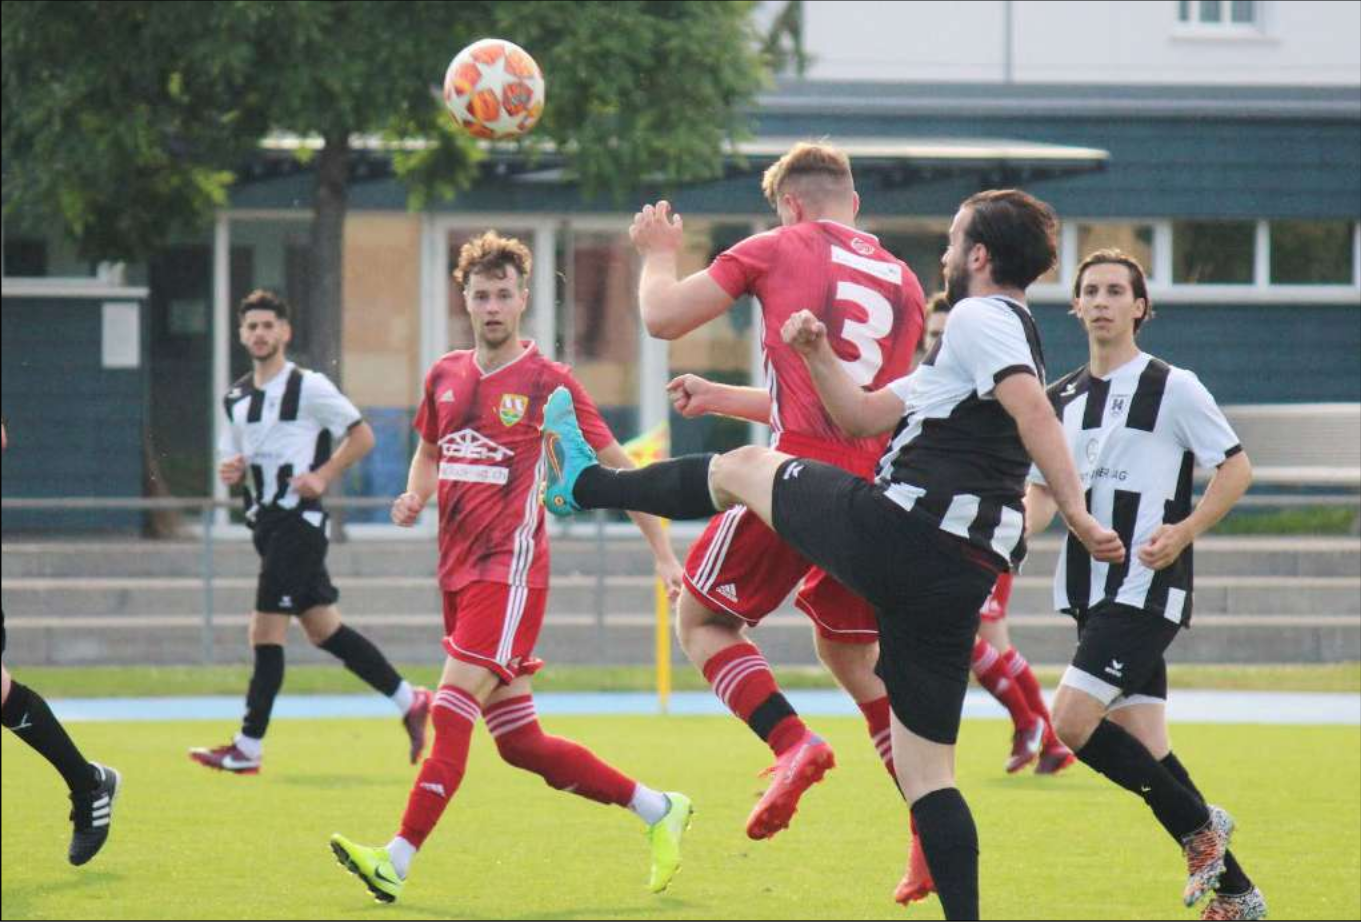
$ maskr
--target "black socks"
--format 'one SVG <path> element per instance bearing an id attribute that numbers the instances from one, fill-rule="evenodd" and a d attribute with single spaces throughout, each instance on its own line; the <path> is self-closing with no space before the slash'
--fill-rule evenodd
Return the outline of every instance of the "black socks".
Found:
<path id="1" fill-rule="evenodd" d="M 281 687 L 285 670 L 284 647 L 277 644 L 265 644 L 254 646 L 255 664 L 248 690 L 246 702 L 246 712 L 242 725 L 242 735 L 255 739 L 263 739 L 269 723 L 274 701 Z"/>
<path id="2" fill-rule="evenodd" d="M 86 793 L 98 784 L 98 776 L 94 768 L 82 755 L 46 702 L 40 695 L 17 681 L 12 681 L 9 695 L 3 706 L 3 724 L 28 745 L 49 761 L 62 776 L 70 791 L 74 793 Z"/>
<path id="3" fill-rule="evenodd" d="M 349 670 L 381 694 L 389 696 L 395 693 L 401 684 L 401 677 L 374 644 L 362 635 L 343 624 L 319 647 L 342 661 Z"/>
<path id="4" fill-rule="evenodd" d="M 954 920 L 977 920 L 979 916 L 978 871 L 979 848 L 976 827 L 967 803 L 957 788 L 944 788 L 932 792 L 918 799 L 911 808 L 926 859 L 947 919 Z"/>
<path id="5" fill-rule="evenodd" d="M 634 470 L 618 470 L 596 465 L 582 471 L 573 489 L 573 498 L 584 509 L 606 508 L 648 513 L 673 520 L 708 519 L 717 513 L 709 491 L 708 474 L 713 454 L 684 456 L 654 463 Z"/>

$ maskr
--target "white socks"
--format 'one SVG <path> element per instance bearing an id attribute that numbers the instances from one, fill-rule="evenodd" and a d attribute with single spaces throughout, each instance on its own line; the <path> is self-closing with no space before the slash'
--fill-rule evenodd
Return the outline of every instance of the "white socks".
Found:
<path id="1" fill-rule="evenodd" d="M 651 789 L 638 782 L 628 808 L 637 815 L 649 826 L 653 825 L 661 820 L 670 810 L 670 799 L 663 793 Z"/>
<path id="2" fill-rule="evenodd" d="M 262 739 L 258 739 L 246 736 L 238 732 L 234 738 L 233 743 L 236 747 L 240 751 L 249 758 L 258 760 L 262 756 L 263 743 Z"/>
<path id="3" fill-rule="evenodd" d="M 408 875 L 411 862 L 418 850 L 417 848 L 401 836 L 397 836 L 385 847 L 396 873 L 404 880 Z"/>
<path id="4" fill-rule="evenodd" d="M 389 697 L 401 714 L 405 715 L 411 708 L 414 701 L 414 690 L 408 680 L 402 680 L 397 690 Z"/>

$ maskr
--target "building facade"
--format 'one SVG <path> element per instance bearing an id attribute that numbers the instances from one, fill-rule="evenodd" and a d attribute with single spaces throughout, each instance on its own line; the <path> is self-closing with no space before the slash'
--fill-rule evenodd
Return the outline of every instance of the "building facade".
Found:
<path id="1" fill-rule="evenodd" d="M 1031 291 L 1053 375 L 1070 369 L 1086 355 L 1081 330 L 1066 310 L 1074 266 L 1093 248 L 1117 244 L 1145 262 L 1159 316 L 1140 336 L 1146 348 L 1196 370 L 1224 404 L 1361 401 L 1361 3 L 1263 2 L 986 2 L 952 5 L 839 1 L 800 3 L 802 45 L 811 57 L 803 77 L 783 77 L 752 113 L 753 137 L 720 180 L 679 189 L 643 189 L 630 201 L 588 200 L 550 169 L 510 168 L 493 158 L 476 188 L 420 214 L 406 210 L 406 194 L 378 155 L 356 166 L 345 233 L 343 386 L 378 430 L 379 447 L 354 475 L 352 491 L 390 496 L 403 485 L 423 371 L 440 353 L 471 343 L 466 313 L 449 276 L 460 243 L 490 226 L 528 241 L 536 254 L 528 333 L 550 354 L 573 365 L 623 439 L 668 418 L 663 385 L 675 374 L 693 372 L 733 383 L 761 383 L 758 312 L 751 303 L 671 344 L 650 340 L 639 325 L 635 300 L 637 261 L 626 236 L 633 209 L 665 192 L 687 218 L 683 271 L 697 270 L 728 245 L 775 220 L 759 191 L 760 170 L 796 139 L 826 137 L 853 153 L 864 226 L 914 266 L 928 292 L 940 287 L 939 261 L 950 219 L 961 200 L 981 188 L 1018 184 L 1053 204 L 1062 218 L 1060 264 Z M 312 175 L 287 154 L 269 150 L 240 180 L 212 229 L 124 272 L 76 265 L 60 243 L 11 220 L 5 227 L 4 410 L 24 436 L 38 440 L 39 414 L 77 412 L 90 397 L 69 387 L 70 364 L 35 364 L 26 330 L 77 322 L 42 293 L 55 285 L 86 286 L 89 328 L 108 303 L 138 304 L 138 366 L 103 370 L 127 379 L 104 392 L 141 394 L 139 415 L 118 425 L 146 430 L 142 447 L 118 446 L 119 464 L 184 496 L 211 491 L 217 398 L 248 363 L 235 340 L 233 305 L 253 287 L 271 287 L 304 304 Z M 722 449 L 763 435 L 758 428 L 728 420 L 672 421 L 675 450 Z M 93 493 L 68 486 L 50 491 L 5 459 L 6 495 Z M 87 461 L 84 483 L 95 483 L 98 465 Z"/>

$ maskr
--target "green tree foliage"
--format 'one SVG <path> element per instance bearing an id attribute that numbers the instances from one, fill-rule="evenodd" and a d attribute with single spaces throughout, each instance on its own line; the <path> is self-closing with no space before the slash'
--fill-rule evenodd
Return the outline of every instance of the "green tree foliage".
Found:
<path id="1" fill-rule="evenodd" d="M 718 174 L 723 144 L 737 133 L 741 108 L 760 90 L 765 72 L 751 21 L 752 3 L 654 2 L 376 2 L 183 0 L 6 0 L 3 6 L 3 141 L 5 210 L 64 229 L 89 259 L 143 260 L 176 233 L 204 227 L 227 201 L 232 181 L 271 130 L 321 138 L 325 145 L 316 153 L 310 321 L 317 365 L 338 373 L 342 237 L 354 137 L 425 138 L 438 143 L 394 158 L 417 203 L 451 195 L 475 180 L 481 151 L 444 116 L 437 92 L 452 54 L 475 39 L 493 34 L 521 44 L 535 56 L 547 75 L 548 103 L 544 120 L 526 143 L 551 149 L 588 193 L 621 193 L 646 180 L 677 183 Z"/>

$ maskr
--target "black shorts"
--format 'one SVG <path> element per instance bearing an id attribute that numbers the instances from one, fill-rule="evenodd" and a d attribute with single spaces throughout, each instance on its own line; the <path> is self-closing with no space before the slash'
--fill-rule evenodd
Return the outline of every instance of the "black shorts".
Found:
<path id="1" fill-rule="evenodd" d="M 1063 676 L 1062 684 L 1084 691 L 1113 708 L 1134 704 L 1164 702 L 1167 696 L 1167 674 L 1164 654 L 1180 631 L 1180 624 L 1166 619 L 1159 614 L 1120 604 L 1103 603 L 1077 617 L 1078 643 L 1070 666 Z"/>
<path id="2" fill-rule="evenodd" d="M 880 632 L 880 656 L 876 671 L 886 684 L 894 715 L 912 732 L 936 743 L 956 743 L 980 611 L 998 573 L 967 557 L 964 543 L 902 510 L 872 484 L 834 466 L 798 458 L 779 467 L 771 499 L 774 530 L 805 556 L 875 606 Z"/>
<path id="3" fill-rule="evenodd" d="M 257 585 L 255 609 L 263 613 L 301 614 L 314 607 L 334 604 L 339 598 L 338 591 L 331 582 L 325 563 L 329 543 L 326 534 L 326 514 L 318 511 L 290 512 L 261 515 L 255 526 L 253 536 L 255 547 L 263 562 Z"/>

